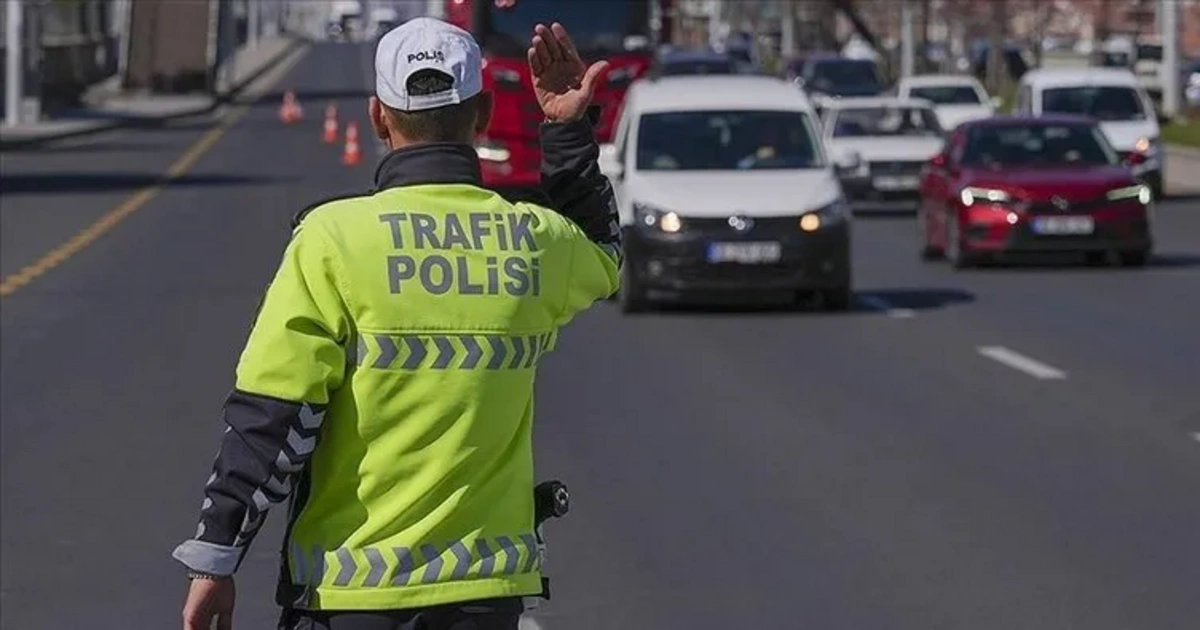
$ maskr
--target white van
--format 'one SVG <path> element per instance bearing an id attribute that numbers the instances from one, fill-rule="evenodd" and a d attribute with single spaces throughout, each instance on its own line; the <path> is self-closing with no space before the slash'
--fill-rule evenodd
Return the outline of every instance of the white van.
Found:
<path id="1" fill-rule="evenodd" d="M 1041 69 L 1030 71 L 1022 77 L 1014 108 L 1015 114 L 1035 116 L 1053 113 L 1078 114 L 1095 118 L 1115 149 L 1125 156 L 1135 152 L 1143 154 L 1146 160 L 1134 170 L 1150 187 L 1156 199 L 1162 195 L 1165 156 L 1158 117 L 1153 103 L 1136 76 L 1127 69 L 1089 67 L 1082 69 Z"/>
<path id="2" fill-rule="evenodd" d="M 851 306 L 850 212 L 837 177 L 821 142 L 820 124 L 808 99 L 793 84 L 773 77 L 741 75 L 671 76 L 635 82 L 627 94 L 612 143 L 601 148 L 601 167 L 614 185 L 625 242 L 621 303 L 626 311 L 638 310 L 656 294 L 668 295 L 776 290 L 792 293 L 817 293 L 826 309 L 843 311 Z"/>

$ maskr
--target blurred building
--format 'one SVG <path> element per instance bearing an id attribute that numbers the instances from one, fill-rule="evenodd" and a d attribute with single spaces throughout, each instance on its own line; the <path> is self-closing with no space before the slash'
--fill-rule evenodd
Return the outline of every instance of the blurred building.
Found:
<path id="1" fill-rule="evenodd" d="M 218 70 L 237 48 L 248 41 L 251 7 L 258 11 L 259 30 L 267 34 L 283 25 L 293 4 L 290 0 L 1 0 L 23 3 L 24 95 L 39 102 L 38 109 L 49 112 L 77 107 L 90 87 L 114 78 L 125 89 L 161 92 L 214 91 L 218 85 Z M 295 5 L 304 10 L 323 3 L 306 0 Z M 0 58 L 7 55 L 5 38 L 0 37 Z M 4 33 L 6 11 L 0 10 L 0 33 Z M 0 75 L 7 65 L 0 62 Z M 6 83 L 0 79 L 0 91 Z"/>
<path id="2" fill-rule="evenodd" d="M 22 0 L 26 6 L 23 21 L 24 31 L 25 94 L 39 97 L 44 108 L 65 107 L 76 103 L 87 87 L 117 73 L 120 55 L 121 6 L 115 0 Z M 6 32 L 7 11 L 0 9 L 0 34 Z M 0 35 L 0 58 L 6 58 L 8 42 Z M 0 108 L 4 101 L 2 94 L 6 81 L 0 79 Z M 0 63 L 0 77 L 6 72 L 7 61 Z"/>

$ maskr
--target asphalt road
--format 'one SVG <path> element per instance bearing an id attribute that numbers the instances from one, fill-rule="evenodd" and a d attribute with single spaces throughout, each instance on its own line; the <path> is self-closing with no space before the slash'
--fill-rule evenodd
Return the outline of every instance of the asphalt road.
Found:
<path id="1" fill-rule="evenodd" d="M 1127 271 L 1054 265 L 959 272 L 917 261 L 912 218 L 858 221 L 854 238 L 859 309 L 842 315 L 774 310 L 680 309 L 630 318 L 604 303 L 571 325 L 541 370 L 538 394 L 538 474 L 568 481 L 575 503 L 568 519 L 550 526 L 554 599 L 532 615 L 545 630 L 787 628 L 933 630 L 1186 630 L 1200 619 L 1200 296 L 1200 197 L 1167 201 L 1158 210 L 1159 259 L 1147 270 Z M 320 144 L 320 111 L 331 98 L 365 130 L 362 96 L 367 55 L 355 46 L 321 46 L 310 52 L 277 86 L 297 89 L 308 118 L 292 128 L 278 123 L 274 92 L 222 135 L 192 168 L 103 236 L 0 301 L 0 466 L 0 613 L 4 630 L 176 628 L 184 580 L 169 551 L 192 531 L 221 427 L 218 414 L 255 307 L 283 249 L 292 213 L 322 196 L 359 189 L 370 183 L 374 149 L 357 168 L 342 167 L 338 147 Z M 0 268 L 5 277 L 32 263 L 166 171 L 216 121 L 200 120 L 165 129 L 121 132 L 56 148 L 3 155 Z M 281 515 L 276 513 L 240 574 L 239 628 L 274 628 L 273 589 Z"/>

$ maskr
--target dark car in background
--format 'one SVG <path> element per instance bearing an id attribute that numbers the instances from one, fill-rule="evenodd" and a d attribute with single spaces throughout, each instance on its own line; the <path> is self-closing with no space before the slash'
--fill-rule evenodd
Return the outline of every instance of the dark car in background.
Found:
<path id="1" fill-rule="evenodd" d="M 711 50 L 690 50 L 668 49 L 660 52 L 649 72 L 654 77 L 710 74 L 723 75 L 737 74 L 741 71 L 737 62 L 727 55 Z"/>
<path id="2" fill-rule="evenodd" d="M 1097 122 L 1084 116 L 1046 115 L 1039 117 L 998 117 L 965 123 L 950 136 L 943 152 L 934 157 L 922 176 L 918 217 L 919 250 L 924 259 L 947 258 L 955 268 L 967 267 L 1002 254 L 1042 252 L 1084 253 L 1091 263 L 1114 259 L 1124 266 L 1143 266 L 1154 248 L 1151 229 L 1152 193 L 1110 144 Z"/>
<path id="3" fill-rule="evenodd" d="M 876 96 L 883 93 L 886 87 L 875 62 L 868 59 L 858 59 L 830 54 L 817 54 L 794 61 L 788 68 L 787 75 L 812 97 L 855 97 Z"/>

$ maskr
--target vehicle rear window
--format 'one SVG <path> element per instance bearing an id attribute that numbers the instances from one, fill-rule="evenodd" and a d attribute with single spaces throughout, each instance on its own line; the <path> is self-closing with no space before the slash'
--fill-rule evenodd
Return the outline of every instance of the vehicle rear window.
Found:
<path id="1" fill-rule="evenodd" d="M 966 85 L 945 85 L 943 86 L 930 86 L 914 87 L 909 90 L 910 97 L 926 100 L 940 105 L 955 104 L 978 104 L 982 102 L 978 93 L 974 87 Z"/>
<path id="2" fill-rule="evenodd" d="M 665 62 L 660 66 L 660 74 L 664 76 L 687 75 L 722 74 L 735 74 L 737 70 L 732 60 L 678 60 Z"/>
<path id="3" fill-rule="evenodd" d="M 1137 92 L 1133 88 L 1117 86 L 1075 86 L 1045 89 L 1042 93 L 1042 111 L 1048 113 L 1062 113 L 1086 115 L 1104 121 L 1144 120 L 1147 116 Z"/>
<path id="4" fill-rule="evenodd" d="M 812 65 L 810 81 L 813 87 L 819 90 L 833 92 L 852 91 L 856 93 L 877 93 L 883 91 L 883 86 L 874 63 L 866 60 L 847 60 L 816 61 Z"/>
<path id="5" fill-rule="evenodd" d="M 637 169 L 647 171 L 762 170 L 819 168 L 824 165 L 812 131 L 813 127 L 807 115 L 800 112 L 778 111 L 685 111 L 645 114 L 640 118 L 637 141 Z"/>
<path id="6" fill-rule="evenodd" d="M 1032 124 L 1028 125 L 981 125 L 970 129 L 961 161 L 964 166 L 995 167 L 1029 166 L 1034 167 L 1049 165 L 1060 166 L 1101 166 L 1118 164 L 1118 157 L 1097 126 L 1083 124 L 1051 125 Z"/>
<path id="7" fill-rule="evenodd" d="M 898 107 L 879 106 L 875 107 L 859 107 L 837 110 L 831 121 L 834 138 L 872 137 L 877 136 L 941 136 L 943 132 L 934 113 L 927 107 Z"/>

